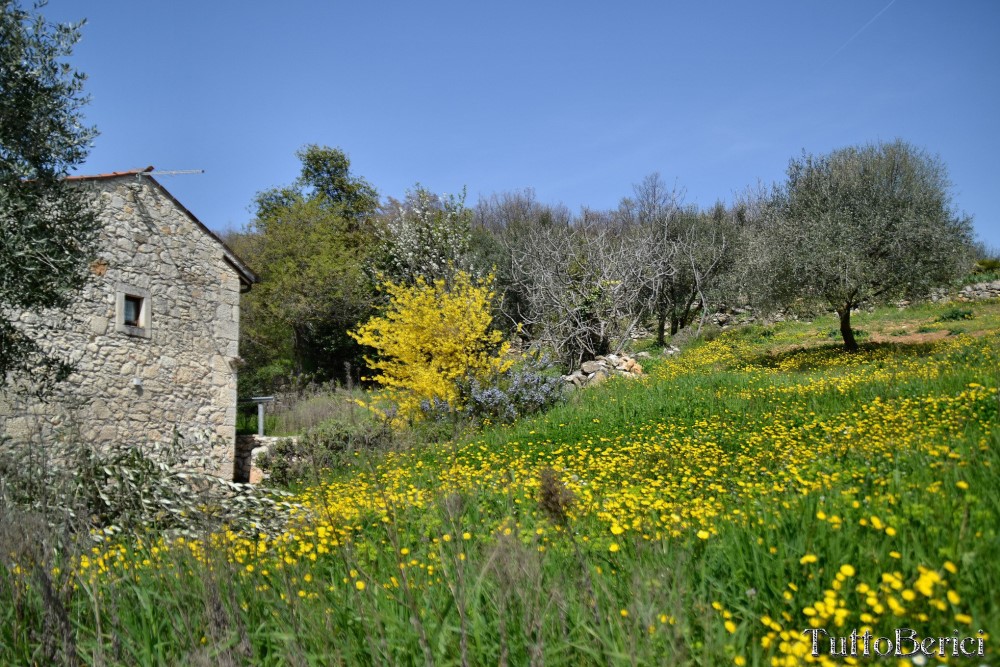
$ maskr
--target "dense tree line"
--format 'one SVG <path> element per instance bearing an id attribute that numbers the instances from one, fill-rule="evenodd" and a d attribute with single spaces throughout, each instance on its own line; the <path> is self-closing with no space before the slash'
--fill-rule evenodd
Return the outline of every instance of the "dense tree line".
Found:
<path id="1" fill-rule="evenodd" d="M 972 240 L 970 220 L 953 208 L 945 166 L 938 159 L 902 141 L 846 148 L 829 154 L 791 159 L 786 182 L 745 192 L 729 205 L 718 203 L 706 209 L 685 203 L 683 190 L 654 173 L 635 185 L 615 209 L 572 212 L 564 206 L 541 203 L 531 189 L 494 194 L 467 208 L 464 195 L 441 197 L 418 185 L 401 200 L 381 198 L 364 179 L 351 173 L 348 157 L 338 149 L 309 146 L 299 152 L 303 171 L 295 184 L 258 194 L 253 224 L 229 240 L 262 275 L 263 281 L 245 298 L 242 349 L 246 360 L 245 389 L 262 392 L 295 378 L 355 380 L 362 374 L 363 352 L 348 335 L 377 312 L 380 303 L 379 284 L 447 280 L 458 272 L 494 279 L 494 321 L 510 335 L 554 352 L 567 369 L 595 356 L 621 350 L 639 328 L 651 331 L 660 345 L 685 328 L 701 328 L 710 314 L 723 307 L 748 304 L 770 311 L 790 307 L 838 312 L 846 350 L 856 349 L 850 325 L 850 310 L 892 298 L 917 295 L 968 270 Z"/>

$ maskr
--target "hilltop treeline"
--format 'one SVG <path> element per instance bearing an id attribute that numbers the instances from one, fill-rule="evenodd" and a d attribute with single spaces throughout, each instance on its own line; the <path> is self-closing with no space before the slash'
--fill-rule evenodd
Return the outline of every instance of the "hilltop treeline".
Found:
<path id="1" fill-rule="evenodd" d="M 785 183 L 747 189 L 727 204 L 720 201 L 707 209 L 685 203 L 683 189 L 652 173 L 634 186 L 613 210 L 570 209 L 539 201 L 532 189 L 494 194 L 470 205 L 463 194 L 442 197 L 418 185 L 401 199 L 380 197 L 373 186 L 352 171 L 342 150 L 312 145 L 300 150 L 301 176 L 291 185 L 260 192 L 253 203 L 254 219 L 245 231 L 231 233 L 227 240 L 254 268 L 262 279 L 243 300 L 241 394 L 267 392 L 304 380 L 356 381 L 364 375 L 364 351 L 347 335 L 379 310 L 381 284 L 447 279 L 458 270 L 493 278 L 497 294 L 493 322 L 510 336 L 551 351 L 567 369 L 622 347 L 639 328 L 653 332 L 659 344 L 725 305 L 752 305 L 772 310 L 792 306 L 837 311 L 846 349 L 855 349 L 849 313 L 860 305 L 903 296 L 913 297 L 969 271 L 975 257 L 970 218 L 954 209 L 945 166 L 939 159 L 901 140 L 845 148 L 820 157 L 807 154 L 791 159 Z"/>

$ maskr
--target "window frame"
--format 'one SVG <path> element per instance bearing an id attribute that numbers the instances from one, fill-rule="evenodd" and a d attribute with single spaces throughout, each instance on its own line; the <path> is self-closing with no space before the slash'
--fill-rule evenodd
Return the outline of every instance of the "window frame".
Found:
<path id="1" fill-rule="evenodd" d="M 149 290 L 130 285 L 120 284 L 116 287 L 116 309 L 115 328 L 117 332 L 132 336 L 146 338 L 151 338 L 152 306 Z M 139 314 L 135 325 L 127 323 L 125 319 L 126 309 L 126 302 L 130 300 L 139 302 Z"/>

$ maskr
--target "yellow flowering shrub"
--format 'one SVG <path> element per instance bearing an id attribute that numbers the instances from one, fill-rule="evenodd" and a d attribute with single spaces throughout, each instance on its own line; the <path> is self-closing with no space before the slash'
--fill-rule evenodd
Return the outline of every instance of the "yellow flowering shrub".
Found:
<path id="1" fill-rule="evenodd" d="M 358 343 L 375 348 L 377 358 L 366 358 L 366 362 L 377 373 L 370 378 L 384 387 L 387 395 L 398 407 L 397 418 L 419 420 L 421 402 L 437 399 L 454 408 L 460 407 L 458 381 L 469 376 L 482 380 L 489 374 L 506 371 L 513 362 L 503 360 L 510 343 L 503 342 L 501 332 L 493 329 L 490 308 L 494 294 L 491 288 L 493 278 L 475 279 L 463 271 L 458 271 L 449 283 L 442 279 L 429 283 L 421 277 L 412 285 L 387 282 L 382 288 L 390 300 L 381 315 L 374 317 L 350 334 Z"/>

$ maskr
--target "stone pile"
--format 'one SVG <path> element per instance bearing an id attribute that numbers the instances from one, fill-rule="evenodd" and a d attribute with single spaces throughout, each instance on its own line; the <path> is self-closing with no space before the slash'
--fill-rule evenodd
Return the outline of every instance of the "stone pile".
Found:
<path id="1" fill-rule="evenodd" d="M 753 309 L 749 306 L 737 307 L 731 307 L 722 306 L 720 310 L 710 315 L 707 321 L 724 329 L 732 326 L 754 322 L 756 318 L 753 313 Z M 690 325 L 696 326 L 697 320 Z"/>
<path id="2" fill-rule="evenodd" d="M 598 384 L 613 375 L 635 378 L 640 377 L 643 373 L 643 368 L 636 359 L 626 354 L 617 355 L 610 354 L 605 356 L 599 356 L 592 360 L 583 362 L 580 368 L 569 374 L 562 376 L 563 381 L 573 387 L 581 387 Z M 649 353 L 641 352 L 634 355 L 638 358 L 648 357 Z"/>

